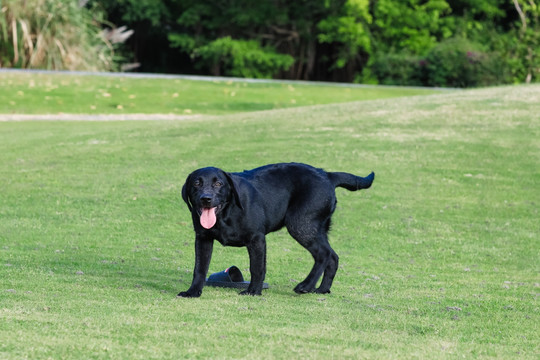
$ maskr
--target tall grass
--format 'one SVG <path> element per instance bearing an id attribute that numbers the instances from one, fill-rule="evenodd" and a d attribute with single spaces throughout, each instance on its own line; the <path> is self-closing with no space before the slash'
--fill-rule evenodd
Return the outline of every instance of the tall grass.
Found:
<path id="1" fill-rule="evenodd" d="M 113 46 L 105 36 L 101 28 L 102 21 L 101 12 L 97 9 L 89 9 L 80 5 L 77 0 L 0 0 L 0 67 L 31 68 L 38 69 L 104 71 L 115 69 L 114 52 Z"/>

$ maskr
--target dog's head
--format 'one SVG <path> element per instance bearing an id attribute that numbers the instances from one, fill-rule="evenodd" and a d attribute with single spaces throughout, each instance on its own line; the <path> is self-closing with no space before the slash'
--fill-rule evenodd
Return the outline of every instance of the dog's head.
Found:
<path id="1" fill-rule="evenodd" d="M 217 215 L 228 205 L 233 202 L 242 209 L 238 193 L 237 186 L 231 175 L 218 168 L 210 167 L 198 169 L 189 175 L 182 189 L 182 196 L 188 207 L 191 212 L 195 212 L 199 217 L 200 223 L 202 227 L 209 229 L 213 227 L 217 220 Z"/>

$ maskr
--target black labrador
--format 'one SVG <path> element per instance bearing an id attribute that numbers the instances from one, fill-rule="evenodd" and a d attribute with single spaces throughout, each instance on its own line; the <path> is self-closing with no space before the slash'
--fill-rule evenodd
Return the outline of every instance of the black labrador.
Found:
<path id="1" fill-rule="evenodd" d="M 178 293 L 178 297 L 197 297 L 201 295 L 210 263 L 214 240 L 218 240 L 224 246 L 247 246 L 250 262 L 251 282 L 247 289 L 239 294 L 261 295 L 262 287 L 266 272 L 266 248 L 265 235 L 278 230 L 285 226 L 290 234 L 294 238 L 311 253 L 315 261 L 314 265 L 307 278 L 298 284 L 294 290 L 298 293 L 329 293 L 338 265 L 338 256 L 330 246 L 327 235 L 330 227 L 331 217 L 336 207 L 335 187 L 342 187 L 351 191 L 369 188 L 374 180 L 374 172 L 364 178 L 343 172 L 328 172 L 305 164 L 293 163 L 284 163 L 268 165 L 240 173 L 228 173 L 220 169 L 212 167 L 198 169 L 189 175 L 182 189 L 182 196 L 192 214 L 195 233 L 195 263 L 192 284 L 187 291 Z M 317 282 L 324 272 L 320 286 L 316 289 Z"/>

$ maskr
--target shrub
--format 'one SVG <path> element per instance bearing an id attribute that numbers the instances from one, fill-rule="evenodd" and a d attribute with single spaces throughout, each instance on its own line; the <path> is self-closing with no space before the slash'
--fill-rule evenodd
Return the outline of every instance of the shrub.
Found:
<path id="1" fill-rule="evenodd" d="M 113 56 L 113 46 L 105 38 L 100 26 L 101 13 L 95 9 L 89 9 L 79 6 L 78 0 L 3 0 L 0 15 L 0 67 L 33 68 L 64 70 L 87 70 L 91 71 L 112 70 L 116 68 Z"/>
<path id="2" fill-rule="evenodd" d="M 425 73 L 426 85 L 432 86 L 451 87 L 473 87 L 493 85 L 507 82 L 506 72 L 503 59 L 495 53 L 489 53 L 482 51 L 480 46 L 462 38 L 452 38 L 436 45 L 427 55 L 425 59 Z"/>
<path id="3" fill-rule="evenodd" d="M 421 57 L 407 54 L 387 53 L 389 54 L 379 53 L 374 56 L 370 67 L 372 75 L 377 78 L 378 83 L 386 85 L 413 85 L 418 86 L 423 85 L 422 78 L 422 73 L 421 69 L 424 63 Z"/>
<path id="4" fill-rule="evenodd" d="M 291 56 L 277 53 L 272 47 L 264 47 L 254 40 L 236 40 L 229 37 L 223 37 L 210 42 L 203 46 L 194 49 L 192 56 L 201 59 L 203 64 L 209 67 L 216 76 L 222 73 L 229 76 L 259 78 L 270 78 L 279 71 L 288 69 L 294 62 L 294 58 Z"/>

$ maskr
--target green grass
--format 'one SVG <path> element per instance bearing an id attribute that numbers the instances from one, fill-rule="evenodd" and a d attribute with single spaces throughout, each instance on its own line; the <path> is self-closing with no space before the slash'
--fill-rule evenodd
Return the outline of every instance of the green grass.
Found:
<path id="1" fill-rule="evenodd" d="M 452 92 L 442 94 L 194 118 L 180 121 L 96 122 L 0 122 L 0 359 L 64 359 L 264 358 L 363 359 L 537 359 L 540 353 L 538 289 L 539 283 L 540 85 Z M 234 172 L 281 160 L 305 162 L 331 170 L 367 175 L 372 169 L 378 175 L 371 189 L 353 193 L 340 189 L 330 242 L 340 257 L 340 267 L 330 295 L 296 295 L 291 289 L 307 275 L 312 264 L 311 256 L 283 231 L 268 236 L 268 289 L 259 297 L 242 297 L 234 290 L 206 288 L 200 299 L 175 299 L 176 293 L 189 287 L 194 258 L 192 226 L 179 192 L 187 174 L 198 167 L 212 165 Z M 216 244 L 210 270 L 215 272 L 236 264 L 248 276 L 248 259 L 246 249 L 224 248 Z"/>
<path id="2" fill-rule="evenodd" d="M 278 83 L 254 83 L 221 79 L 211 82 L 180 79 L 141 78 L 94 76 L 25 73 L 19 72 L 11 73 L 0 73 L 0 114 L 53 114 L 64 113 L 115 114 L 138 113 L 146 114 L 159 113 L 184 114 L 226 114 L 247 111 L 257 111 L 320 104 L 325 104 L 436 93 L 441 90 L 414 88 L 337 86 L 332 84 Z"/>

